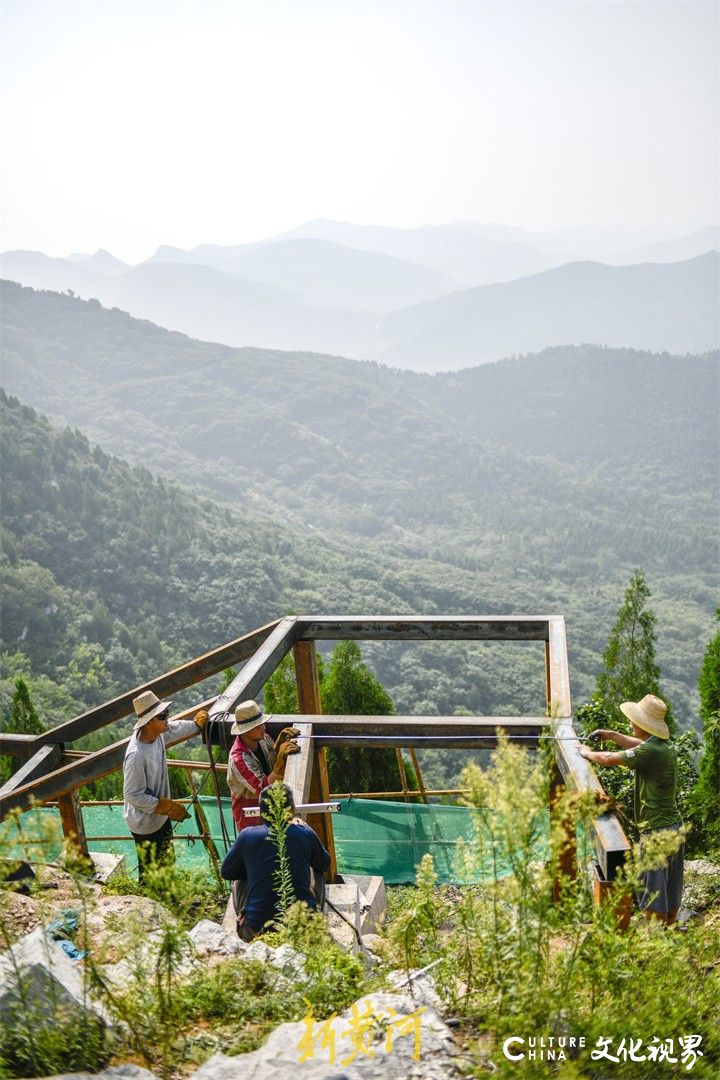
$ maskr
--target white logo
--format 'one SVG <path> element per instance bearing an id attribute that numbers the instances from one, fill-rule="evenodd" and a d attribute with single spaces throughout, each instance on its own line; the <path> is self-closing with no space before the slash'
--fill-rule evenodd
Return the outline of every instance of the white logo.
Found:
<path id="1" fill-rule="evenodd" d="M 661 1039 L 655 1036 L 643 1046 L 643 1039 L 626 1036 L 622 1038 L 616 1048 L 612 1045 L 615 1040 L 611 1037 L 599 1037 L 591 1054 L 592 1061 L 603 1059 L 616 1063 L 629 1061 L 641 1062 L 648 1061 L 684 1065 L 686 1071 L 690 1071 L 698 1058 L 703 1056 L 703 1051 L 699 1049 L 702 1039 L 701 1035 L 687 1035 L 676 1038 Z M 566 1050 L 574 1050 L 573 1057 L 586 1046 L 586 1038 L 570 1036 L 524 1037 L 512 1036 L 505 1040 L 502 1047 L 505 1058 L 511 1061 L 531 1060 L 548 1061 L 566 1061 Z"/>
<path id="2" fill-rule="evenodd" d="M 510 1061 L 530 1060 L 551 1061 L 562 1061 L 567 1059 L 566 1049 L 583 1049 L 586 1042 L 585 1037 L 563 1036 L 538 1037 L 534 1036 L 527 1039 L 520 1037 L 509 1037 L 503 1044 L 503 1054 Z M 511 1051 L 517 1049 L 516 1054 Z"/>

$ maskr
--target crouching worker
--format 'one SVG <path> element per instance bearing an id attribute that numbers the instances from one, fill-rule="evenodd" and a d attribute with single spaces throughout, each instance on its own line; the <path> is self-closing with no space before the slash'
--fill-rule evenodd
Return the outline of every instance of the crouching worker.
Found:
<path id="1" fill-rule="evenodd" d="M 139 880 L 142 885 L 151 864 L 166 865 L 174 862 L 171 821 L 178 822 L 190 817 L 182 804 L 171 799 L 166 746 L 182 740 L 203 730 L 208 719 L 208 713 L 201 709 L 192 720 L 169 720 L 170 701 L 162 701 L 151 691 L 145 691 L 133 700 L 136 719 L 124 760 L 123 773 L 124 816 L 135 842 L 138 859 Z"/>
<path id="2" fill-rule="evenodd" d="M 266 732 L 267 717 L 253 700 L 240 703 L 235 710 L 235 719 L 229 732 L 236 737 L 230 751 L 227 769 L 227 781 L 231 796 L 233 818 L 238 831 L 257 823 L 243 814 L 244 807 L 258 805 L 262 790 L 274 782 L 284 780 L 287 757 L 300 752 L 299 744 L 294 740 L 300 731 L 292 726 L 281 731 L 274 742 Z"/>
<path id="3" fill-rule="evenodd" d="M 269 836 L 268 814 L 271 796 L 279 787 L 286 805 L 289 820 L 296 810 L 292 792 L 288 785 L 280 784 L 264 788 L 260 798 L 261 824 L 247 826 L 240 832 L 222 864 L 221 871 L 223 877 L 238 884 L 240 889 L 233 888 L 233 896 L 237 904 L 238 892 L 242 897 L 237 914 L 238 935 L 247 942 L 262 933 L 269 923 L 279 915 L 279 898 L 277 888 L 277 873 L 279 869 L 277 846 Z M 330 865 L 330 856 L 312 829 L 303 822 L 293 820 L 288 826 L 286 836 L 286 850 L 295 898 L 306 903 L 312 909 L 316 909 L 324 893 L 324 877 Z"/>

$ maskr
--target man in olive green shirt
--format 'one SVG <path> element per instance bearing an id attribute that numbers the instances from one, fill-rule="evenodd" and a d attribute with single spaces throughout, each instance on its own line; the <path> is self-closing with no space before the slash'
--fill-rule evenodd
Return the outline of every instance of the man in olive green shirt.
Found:
<path id="1" fill-rule="evenodd" d="M 665 720 L 667 705 L 655 695 L 647 695 L 639 702 L 624 702 L 619 708 L 630 721 L 633 733 L 632 737 L 613 730 L 598 729 L 591 734 L 623 748 L 623 753 L 593 752 L 583 745 L 579 749 L 580 754 L 588 760 L 603 766 L 625 766 L 635 771 L 634 806 L 635 821 L 642 837 L 659 830 L 679 830 L 682 824 L 676 802 L 677 770 L 676 750 L 668 741 L 670 734 Z M 676 919 L 682 897 L 684 861 L 684 843 L 679 850 L 669 858 L 667 866 L 646 871 L 643 876 L 644 889 L 639 904 L 648 918 L 655 917 L 670 926 Z"/>

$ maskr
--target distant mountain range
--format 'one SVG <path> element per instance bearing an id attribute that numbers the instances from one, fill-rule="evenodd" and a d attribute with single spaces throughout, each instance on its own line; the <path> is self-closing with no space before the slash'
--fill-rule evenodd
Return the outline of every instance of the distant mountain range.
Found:
<path id="1" fill-rule="evenodd" d="M 666 265 L 643 264 L 626 267 L 612 267 L 597 263 L 571 263 L 525 279 L 467 290 L 393 313 L 381 321 L 373 355 L 387 363 L 417 370 L 436 370 L 466 367 L 511 355 L 540 351 L 553 345 L 589 344 L 628 347 L 656 352 L 703 352 L 719 346 L 720 255 L 714 251 L 685 262 Z"/>
<path id="2" fill-rule="evenodd" d="M 73 293 L 192 336 L 226 344 L 331 353 L 418 370 L 449 370 L 558 345 L 587 343 L 679 352 L 702 352 L 718 345 L 718 254 L 708 249 L 717 239 L 717 230 L 703 229 L 689 236 L 634 249 L 636 264 L 626 266 L 634 251 L 616 254 L 617 265 L 569 261 L 514 238 L 523 231 L 471 223 L 403 230 L 317 221 L 270 241 L 238 246 L 202 245 L 190 251 L 162 246 L 148 262 L 132 267 L 105 251 L 59 259 L 34 252 L 7 252 L 0 258 L 2 276 L 36 288 Z M 543 234 L 526 234 L 531 240 L 543 241 Z M 562 243 L 564 238 L 549 234 L 551 242 Z M 579 236 L 563 241 L 577 245 Z"/>
<path id="3" fill-rule="evenodd" d="M 569 618 L 575 693 L 587 693 L 625 583 L 635 566 L 643 566 L 658 597 L 662 631 L 659 654 L 677 713 L 691 721 L 698 666 L 717 602 L 718 353 L 689 357 L 592 346 L 557 348 L 532 356 L 432 376 L 343 358 L 207 344 L 76 298 L 9 285 L 2 290 L 3 382 L 7 390 L 132 461 L 199 489 L 207 528 L 200 537 L 182 505 L 171 513 L 161 486 L 157 506 L 138 501 L 131 487 L 118 492 L 114 516 L 131 540 L 132 561 L 104 521 L 99 493 L 77 484 L 104 485 L 104 454 L 86 452 L 81 476 L 69 475 L 66 444 L 79 441 L 71 433 L 49 449 L 44 435 L 34 447 L 20 408 L 8 443 L 19 510 L 10 518 L 19 561 L 15 572 L 29 598 L 19 607 L 11 642 L 20 635 L 30 599 L 41 622 L 48 590 L 21 560 L 49 566 L 59 583 L 103 599 L 120 618 L 136 617 L 133 596 L 157 603 L 159 636 L 192 634 L 199 647 L 205 633 L 216 643 L 233 636 L 245 619 L 291 608 L 337 612 L 563 610 Z M 489 708 L 482 656 L 471 670 L 461 654 L 449 678 L 447 654 L 428 660 L 382 646 L 373 654 L 399 705 L 410 710 Z M 40 458 L 51 461 L 51 471 L 31 484 Z M 192 587 L 196 579 L 201 603 L 190 619 Z M 181 626 L 171 617 L 177 596 L 183 597 Z M 165 549 L 178 554 L 169 571 Z"/>

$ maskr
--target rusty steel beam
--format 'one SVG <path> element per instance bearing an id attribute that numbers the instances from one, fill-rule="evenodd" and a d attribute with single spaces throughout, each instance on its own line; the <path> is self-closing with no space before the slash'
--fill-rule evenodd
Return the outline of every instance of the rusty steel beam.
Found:
<path id="1" fill-rule="evenodd" d="M 579 754 L 577 742 L 572 738 L 576 736 L 571 719 L 565 719 L 558 724 L 557 731 L 558 738 L 555 745 L 557 763 L 566 786 L 577 792 L 593 791 L 600 797 L 605 797 L 605 792 L 591 764 Z M 606 881 L 614 880 L 630 849 L 631 845 L 615 813 L 610 811 L 593 818 L 593 841 L 598 861 Z"/>
<path id="2" fill-rule="evenodd" d="M 35 802 L 42 803 L 63 796 L 72 791 L 122 768 L 125 753 L 130 740 L 129 736 L 98 751 L 91 752 L 78 759 L 75 755 L 62 755 L 63 764 L 50 773 L 30 781 L 15 789 L 0 801 L 0 820 L 13 809 L 25 810 Z M 212 704 L 213 698 L 173 716 L 174 720 L 185 719 L 192 716 L 198 709 Z M 166 745 L 171 747 L 196 736 L 191 735 Z M 60 747 L 52 747 L 59 752 Z"/>
<path id="3" fill-rule="evenodd" d="M 35 735 L 0 732 L 0 755 L 16 756 L 27 758 L 35 753 L 37 748 Z"/>
<path id="4" fill-rule="evenodd" d="M 315 748 L 351 745 L 375 748 L 396 747 L 463 749 L 476 749 L 493 748 L 497 743 L 497 728 L 512 741 L 513 737 L 522 736 L 522 742 L 529 746 L 536 745 L 538 736 L 552 734 L 553 724 L 547 717 L 503 717 L 429 716 L 388 715 L 384 716 L 305 714 L 299 717 L 291 714 L 273 714 L 267 728 L 273 734 L 299 720 L 312 725 L 312 740 Z"/>
<path id="5" fill-rule="evenodd" d="M 32 757 L 19 767 L 13 775 L 0 788 L 0 809 L 5 800 L 13 795 L 18 789 L 55 770 L 61 765 L 62 755 L 61 748 L 55 745 L 41 747 L 35 752 Z"/>
<path id="6" fill-rule="evenodd" d="M 211 710 L 211 719 L 220 721 L 224 714 L 230 714 L 241 700 L 254 698 L 262 689 L 264 684 L 284 657 L 289 652 L 297 638 L 297 620 L 294 616 L 284 618 L 277 623 L 241 671 L 217 699 Z"/>
<path id="7" fill-rule="evenodd" d="M 548 641 L 550 616 L 442 616 L 438 617 L 416 616 L 377 616 L 371 617 L 308 615 L 298 617 L 299 638 L 306 640 L 471 640 Z"/>
<path id="8" fill-rule="evenodd" d="M 49 743 L 69 743 L 131 714 L 133 699 L 145 690 L 152 690 L 160 697 L 180 691 L 220 672 L 233 664 L 251 658 L 278 624 L 277 620 L 207 653 L 130 691 L 111 701 L 101 705 L 36 737 L 35 746 L 45 745 Z"/>

